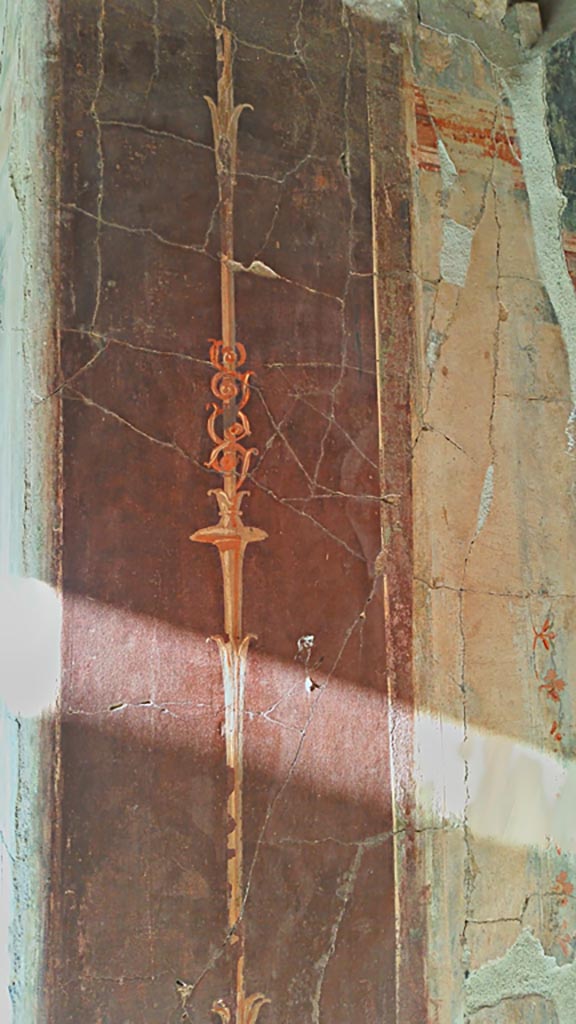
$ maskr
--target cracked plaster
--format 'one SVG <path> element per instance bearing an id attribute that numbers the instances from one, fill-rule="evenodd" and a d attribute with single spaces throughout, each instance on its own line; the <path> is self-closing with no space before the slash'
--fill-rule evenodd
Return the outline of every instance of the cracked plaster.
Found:
<path id="1" fill-rule="evenodd" d="M 418 269 L 423 298 L 423 348 L 428 373 L 423 377 L 422 420 L 415 447 L 417 544 L 415 573 L 423 590 L 416 628 L 429 631 L 416 662 L 421 677 L 419 725 L 420 824 L 443 820 L 445 830 L 424 835 L 425 877 L 432 879 L 428 927 L 435 940 L 428 948 L 429 1013 L 441 1024 L 468 1021 L 548 1020 L 546 1004 L 514 1003 L 515 997 L 551 991 L 540 983 L 542 972 L 565 979 L 567 1004 L 549 1010 L 564 1022 L 574 1018 L 572 897 L 562 895 L 562 870 L 572 877 L 574 857 L 567 807 L 572 801 L 572 738 L 551 757 L 552 702 L 538 701 L 539 641 L 531 658 L 530 630 L 554 608 L 562 638 L 555 655 L 567 677 L 574 662 L 571 601 L 573 562 L 573 542 L 564 527 L 572 518 L 572 474 L 563 435 L 572 405 L 571 378 L 574 291 L 567 272 L 560 229 L 561 202 L 546 123 L 542 56 L 521 54 L 500 25 L 490 30 L 434 4 L 423 3 L 415 48 L 416 80 L 423 99 L 417 110 Z M 442 239 L 448 218 L 469 225 L 473 234 L 467 277 L 455 283 L 442 282 Z M 531 943 L 522 986 L 513 987 L 515 963 L 525 944 Z M 538 404 L 550 411 L 559 403 L 547 426 L 529 410 Z M 550 482 L 543 452 L 544 434 L 554 455 Z M 573 694 L 566 694 L 566 733 L 572 720 Z M 549 486 L 555 491 L 557 512 L 545 506 Z M 547 294 L 555 313 L 546 315 L 538 295 Z M 423 536 L 427 521 L 432 532 L 429 548 Z"/>
<path id="2" fill-rule="evenodd" d="M 560 205 L 545 124 L 541 60 L 537 56 L 512 73 L 528 56 L 500 23 L 504 5 L 421 3 L 414 72 L 436 138 L 415 154 L 418 237 L 414 278 L 421 289 L 422 333 L 428 344 L 414 440 L 417 644 L 427 636 L 417 667 L 433 762 L 441 765 L 431 815 L 424 781 L 417 828 L 401 824 L 367 837 L 351 815 L 347 838 L 334 838 L 329 801 L 294 814 L 307 771 L 329 789 L 323 715 L 340 722 L 334 681 L 378 675 L 367 657 L 380 618 L 378 546 L 364 516 L 381 503 L 390 515 L 389 542 L 399 533 L 401 494 L 377 482 L 378 453 L 353 416 L 350 380 L 362 380 L 370 402 L 375 374 L 360 325 L 373 269 L 362 242 L 365 187 L 357 154 L 363 143 L 352 115 L 361 105 L 352 80 L 353 50 L 346 11 L 334 31 L 333 60 L 343 72 L 345 127 L 342 138 L 331 91 L 313 58 L 313 33 L 306 27 L 303 4 L 289 12 L 286 36 L 248 21 L 238 40 L 238 63 L 284 75 L 313 112 L 300 137 L 266 138 L 275 163 L 252 121 L 238 178 L 260 198 L 264 212 L 235 267 L 242 308 L 283 309 L 272 325 L 245 318 L 252 352 L 263 350 L 251 407 L 262 456 L 250 480 L 253 508 L 298 534 L 299 552 L 309 568 L 319 548 L 326 556 L 315 574 L 323 581 L 336 557 L 345 560 L 346 591 L 354 596 L 342 614 L 329 607 L 330 593 L 284 638 L 282 623 L 264 634 L 252 686 L 270 683 L 278 696 L 255 704 L 247 716 L 272 777 L 256 773 L 255 825 L 244 907 L 258 900 L 274 850 L 310 848 L 336 883 L 336 899 L 313 912 L 329 925 L 301 970 L 310 999 L 300 1011 L 319 1021 L 351 912 L 358 912 L 357 880 L 373 846 L 407 838 L 421 850 L 433 881 L 428 923 L 436 948 L 429 950 L 430 1001 L 439 1024 L 454 1024 L 465 1013 L 463 971 L 469 969 L 467 1013 L 477 1013 L 488 990 L 502 1000 L 543 988 L 567 1019 L 574 969 L 556 964 L 563 952 L 554 933 L 561 896 L 553 888 L 555 871 L 571 859 L 527 849 L 546 846 L 546 820 L 530 823 L 539 833 L 516 831 L 514 816 L 489 822 L 486 795 L 506 771 L 491 775 L 503 752 L 518 768 L 524 743 L 551 744 L 546 699 L 534 681 L 533 637 L 553 606 L 558 660 L 572 658 L 570 469 L 559 441 L 568 412 L 562 339 L 544 298 L 547 291 L 573 364 L 572 294 L 561 266 Z M 68 609 L 67 629 L 86 643 L 85 679 L 109 693 L 95 706 L 72 674 L 68 692 L 65 758 L 87 750 L 84 729 L 102 727 L 103 765 L 129 757 L 131 730 L 145 729 L 148 756 L 138 797 L 129 792 L 130 820 L 121 824 L 134 848 L 149 831 L 138 803 L 148 803 L 187 858 L 179 802 L 155 803 L 149 760 L 165 771 L 165 731 L 203 722 L 185 784 L 200 795 L 202 763 L 215 764 L 216 727 L 208 738 L 205 719 L 218 723 L 222 710 L 217 678 L 195 635 L 183 638 L 146 619 L 158 608 L 176 620 L 191 597 L 179 565 L 168 583 L 157 572 L 170 544 L 188 564 L 160 506 L 151 532 L 150 491 L 166 495 L 179 516 L 178 493 L 188 496 L 181 523 L 206 512 L 201 499 L 209 478 L 196 442 L 204 423 L 187 401 L 180 419 L 177 388 L 205 401 L 206 360 L 191 349 L 189 328 L 172 324 L 174 288 L 182 286 L 184 260 L 191 281 L 200 265 L 208 288 L 217 263 L 214 198 L 204 204 L 192 237 L 183 221 L 162 227 L 155 202 L 143 203 L 124 220 L 113 191 L 113 132 L 133 141 L 130 159 L 137 160 L 145 139 L 211 157 L 206 124 L 194 109 L 194 131 L 179 119 L 177 102 L 155 127 L 140 113 L 162 94 L 171 59 L 165 49 L 167 11 L 155 0 L 150 9 L 146 74 L 114 91 L 106 48 L 117 27 L 111 6 L 101 0 L 87 63 L 90 90 L 80 104 L 94 179 L 88 189 L 64 186 L 66 227 L 82 255 L 84 279 L 70 277 L 64 336 L 68 362 L 61 380 L 38 388 L 38 407 L 64 396 L 69 443 L 86 444 L 66 466 L 87 463 L 97 479 L 102 470 L 88 442 L 94 436 L 128 468 L 135 459 L 145 468 L 131 484 L 129 530 L 122 480 L 112 507 L 99 517 L 97 485 L 91 502 L 68 507 L 83 538 L 96 531 L 111 547 L 102 557 L 118 568 L 108 577 L 88 542 L 86 579 L 70 552 L 67 570 L 77 593 Z M 147 871 L 139 894 L 137 930 L 147 941 L 125 946 L 118 976 L 108 966 L 109 945 L 94 932 L 83 998 L 106 1001 L 109 981 L 136 985 L 130 1006 L 148 1003 L 142 981 L 172 985 L 172 972 L 159 971 L 153 924 L 158 889 Z M 281 637 L 280 657 L 291 663 L 295 637 L 310 629 L 316 635 L 337 614 L 339 622 L 315 692 L 306 693 L 301 664 L 293 676 L 264 659 Z M 230 936 L 219 934 L 179 970 L 178 997 L 184 1014 L 201 985 L 218 979 Z M 299 226 L 309 224 L 312 209 L 324 226 L 337 221 L 347 244 L 330 261 L 312 261 L 295 243 Z M 121 581 L 140 571 L 131 557 L 139 538 L 146 557 L 139 611 L 122 609 Z M 286 587 L 278 602 L 288 610 L 301 602 L 289 566 L 271 563 L 270 573 Z M 199 636 L 213 629 L 219 610 L 204 581 L 206 608 L 193 606 Z M 185 700 L 190 663 L 196 664 L 211 701 Z M 383 21 L 403 5 L 383 2 L 348 7 Z M 367 704 L 349 704 L 379 757 L 382 738 L 361 711 Z M 556 760 L 531 775 L 534 790 L 551 792 Z M 92 883 L 100 907 L 109 899 L 111 879 L 96 870 Z M 172 694 L 158 692 L 163 652 L 172 669 Z M 532 923 L 529 883 L 550 906 Z M 199 847 L 212 826 L 209 809 L 194 819 Z M 202 308 L 193 326 L 194 342 L 208 334 L 210 317 Z M 295 360 L 291 324 L 296 322 L 309 348 Z M 143 650 L 153 678 L 152 693 L 137 672 Z M 511 936 L 528 918 L 542 939 Z M 407 269 L 392 257 L 379 284 Z M 393 151 L 379 154 L 390 176 L 398 172 Z M 526 796 L 521 776 L 511 772 L 510 792 Z M 340 206 L 322 206 L 331 186 L 340 191 Z M 438 809 L 439 799 L 457 806 L 451 822 Z M 114 248 L 123 245 L 123 266 L 114 265 Z M 272 755 L 261 731 L 275 732 Z M 155 549 L 164 522 L 166 549 Z M 124 648 L 138 634 L 141 652 Z M 556 495 L 543 510 L 541 493 Z M 120 845 L 110 856 L 126 861 Z M 289 226 L 295 249 L 284 243 Z"/>

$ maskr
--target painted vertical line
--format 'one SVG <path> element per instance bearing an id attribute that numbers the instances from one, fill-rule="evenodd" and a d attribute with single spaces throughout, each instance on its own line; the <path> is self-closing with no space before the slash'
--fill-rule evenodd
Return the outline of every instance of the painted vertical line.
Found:
<path id="1" fill-rule="evenodd" d="M 374 323 L 375 333 L 375 363 L 376 369 L 379 470 L 381 486 L 385 479 L 385 449 L 383 411 L 383 382 L 380 295 L 379 279 L 380 273 L 380 247 L 378 242 L 377 199 L 378 178 L 374 128 L 375 118 L 374 104 L 376 100 L 374 77 L 378 57 L 373 39 L 368 38 L 366 42 L 367 72 L 367 102 L 370 169 Z M 396 797 L 395 762 L 392 732 L 392 723 L 395 709 L 392 680 L 388 662 L 389 652 L 386 644 L 387 721 L 393 838 L 395 930 L 395 1021 L 399 1020 L 399 963 L 401 954 L 400 931 L 399 874 L 398 851 L 398 809 Z M 387 573 L 384 569 L 382 580 L 384 597 L 384 626 L 386 638 L 390 630 L 390 612 Z M 386 520 L 382 514 L 380 518 L 382 553 L 386 548 Z"/>
<path id="2" fill-rule="evenodd" d="M 412 1024 L 426 1018 L 423 917 L 420 905 L 419 856 L 412 819 L 414 804 L 414 751 L 412 645 L 413 562 L 412 461 L 412 399 L 415 338 L 411 235 L 412 189 L 407 148 L 404 69 L 406 38 L 393 22 L 377 24 L 366 22 L 365 39 L 372 220 L 375 344 L 381 494 L 397 495 L 393 504 L 381 502 L 381 523 L 388 724 L 394 859 L 395 955 L 395 1024 Z"/>

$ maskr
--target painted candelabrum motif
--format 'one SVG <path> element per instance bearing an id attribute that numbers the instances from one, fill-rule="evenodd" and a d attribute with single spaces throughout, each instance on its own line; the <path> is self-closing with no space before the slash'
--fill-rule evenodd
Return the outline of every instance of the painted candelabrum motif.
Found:
<path id="1" fill-rule="evenodd" d="M 221 1000 L 213 1004 L 212 1011 L 226 1024 L 255 1024 L 261 1008 L 271 1000 L 259 992 L 246 996 L 244 975 L 245 951 L 243 922 L 244 900 L 243 869 L 243 751 L 244 693 L 247 653 L 251 635 L 242 636 L 243 561 L 246 545 L 267 538 L 265 531 L 243 524 L 241 506 L 246 492 L 242 488 L 256 449 L 244 445 L 252 430 L 245 409 L 250 397 L 250 372 L 242 369 L 246 360 L 246 349 L 236 338 L 234 259 L 234 202 L 238 122 L 247 104 L 234 105 L 231 36 L 226 27 L 217 27 L 216 35 L 218 73 L 217 102 L 205 96 L 211 112 L 219 195 L 222 339 L 210 341 L 210 361 L 215 371 L 210 385 L 214 399 L 210 404 L 207 429 L 214 446 L 206 465 L 222 476 L 222 486 L 208 492 L 216 497 L 219 513 L 218 523 L 195 531 L 191 540 L 216 545 L 221 560 L 224 601 L 224 636 L 215 637 L 221 658 L 225 705 L 226 759 L 229 789 L 227 799 L 227 900 L 230 943 L 235 955 L 236 975 L 236 999 L 234 1007 Z"/>

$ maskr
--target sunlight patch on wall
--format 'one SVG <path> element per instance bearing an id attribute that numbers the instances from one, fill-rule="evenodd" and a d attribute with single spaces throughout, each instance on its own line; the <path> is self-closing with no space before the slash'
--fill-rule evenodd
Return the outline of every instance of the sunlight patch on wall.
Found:
<path id="1" fill-rule="evenodd" d="M 550 755 L 516 739 L 469 726 L 465 733 L 463 724 L 423 712 L 417 716 L 415 726 L 417 752 L 416 771 L 418 790 L 418 809 L 424 825 L 459 825 L 466 819 L 468 827 L 476 836 L 492 840 L 505 847 L 529 846 L 544 849 L 552 842 L 567 852 L 576 852 L 576 838 L 572 825 L 572 810 L 576 801 L 576 764 Z"/>

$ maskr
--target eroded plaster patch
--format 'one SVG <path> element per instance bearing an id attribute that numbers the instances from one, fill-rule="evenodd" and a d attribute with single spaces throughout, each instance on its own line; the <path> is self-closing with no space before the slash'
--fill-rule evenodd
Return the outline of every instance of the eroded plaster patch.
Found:
<path id="1" fill-rule="evenodd" d="M 346 0 L 346 5 L 356 12 L 380 20 L 390 19 L 389 18 L 406 12 L 406 5 L 405 0 Z"/>
<path id="2" fill-rule="evenodd" d="M 449 192 L 454 184 L 458 177 L 458 173 L 454 163 L 442 139 L 437 135 L 437 146 L 443 190 L 445 194 Z"/>
<path id="3" fill-rule="evenodd" d="M 444 337 L 441 333 L 432 328 L 431 328 L 428 335 L 426 347 L 426 362 L 429 369 L 433 370 L 437 359 L 438 353 L 441 347 Z"/>
<path id="4" fill-rule="evenodd" d="M 440 261 L 441 276 L 446 282 L 454 284 L 460 287 L 464 287 L 471 256 L 471 250 L 474 233 L 471 229 L 449 218 L 445 218 L 443 224 L 443 240 Z"/>
<path id="5" fill-rule="evenodd" d="M 492 505 L 494 492 L 494 466 L 492 464 L 487 467 L 480 498 L 476 528 L 476 537 L 484 526 L 490 511 Z"/>
<path id="6" fill-rule="evenodd" d="M 474 1013 L 486 1007 L 494 1007 L 504 1000 L 529 995 L 538 995 L 551 1001 L 557 1012 L 559 1024 L 573 1024 L 576 1019 L 576 963 L 558 966 L 554 957 L 546 955 L 540 942 L 528 931 L 524 930 L 514 944 L 502 958 L 486 964 L 471 974 L 466 986 L 467 1013 Z"/>

